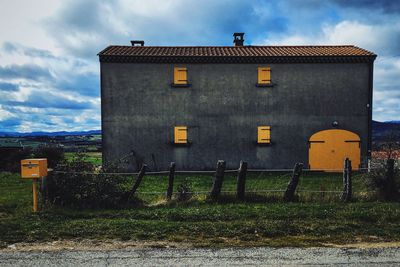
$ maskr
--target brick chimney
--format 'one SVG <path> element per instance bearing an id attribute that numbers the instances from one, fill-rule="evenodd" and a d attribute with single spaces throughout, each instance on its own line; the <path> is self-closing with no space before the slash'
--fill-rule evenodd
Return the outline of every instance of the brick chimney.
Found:
<path id="1" fill-rule="evenodd" d="M 244 37 L 244 33 L 235 33 L 233 34 L 234 38 L 234 41 L 233 39 L 234 46 L 243 46 L 244 40 L 243 35 Z"/>

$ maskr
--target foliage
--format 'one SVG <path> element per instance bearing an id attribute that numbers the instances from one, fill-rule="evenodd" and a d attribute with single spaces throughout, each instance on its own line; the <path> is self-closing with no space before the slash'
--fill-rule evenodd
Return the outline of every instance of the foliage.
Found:
<path id="1" fill-rule="evenodd" d="M 101 166 L 102 164 L 102 153 L 100 152 L 79 152 L 82 153 L 85 155 L 85 160 L 97 166 Z M 76 153 L 77 152 L 65 152 L 65 156 L 66 160 L 71 161 L 75 157 Z"/>
<path id="2" fill-rule="evenodd" d="M 56 146 L 48 145 L 38 146 L 35 150 L 29 147 L 26 147 L 22 149 L 10 150 L 0 150 L 0 170 L 4 171 L 15 172 L 20 172 L 20 160 L 28 158 L 48 158 L 48 167 L 53 168 L 64 159 L 64 153 L 62 148 Z"/>
<path id="3" fill-rule="evenodd" d="M 178 190 L 176 199 L 179 203 L 180 202 L 189 200 L 192 196 L 190 183 L 189 183 L 188 179 L 184 179 L 182 183 L 178 186 Z"/>
<path id="4" fill-rule="evenodd" d="M 40 146 L 34 150 L 34 157 L 39 158 L 47 158 L 49 168 L 53 168 L 57 165 L 64 160 L 64 152 L 62 147 L 51 145 L 42 145 Z"/>
<path id="5" fill-rule="evenodd" d="M 393 178 L 395 179 L 391 182 L 388 178 L 387 160 L 380 160 L 374 162 L 374 166 L 369 173 L 366 174 L 364 178 L 367 188 L 375 192 L 378 199 L 391 201 L 400 199 L 399 189 L 400 191 L 400 175 L 399 168 L 394 167 L 394 173 Z"/>
<path id="6" fill-rule="evenodd" d="M 23 149 L 17 150 L 1 150 L 0 153 L 0 171 L 19 172 L 20 172 L 20 161 L 23 159 L 30 158 L 34 156 L 33 151 L 31 148 L 28 147 Z"/>
<path id="7" fill-rule="evenodd" d="M 57 205 L 81 208 L 93 208 L 116 207 L 120 207 L 127 191 L 128 180 L 125 176 L 107 174 L 106 172 L 110 172 L 114 170 L 110 167 L 103 170 L 96 170 L 96 166 L 84 159 L 85 155 L 81 153 L 77 153 L 75 157 L 70 161 L 65 161 L 54 169 L 48 177 L 48 197 L 50 202 Z"/>

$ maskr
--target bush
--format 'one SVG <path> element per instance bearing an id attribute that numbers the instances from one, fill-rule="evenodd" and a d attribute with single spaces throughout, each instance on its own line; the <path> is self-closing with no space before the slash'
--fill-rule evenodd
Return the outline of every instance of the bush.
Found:
<path id="1" fill-rule="evenodd" d="M 19 172 L 20 172 L 20 161 L 23 159 L 30 158 L 34 156 L 31 148 L 28 147 L 20 150 L 14 150 L 10 151 L 6 150 L 1 150 L 0 155 L 0 171 Z"/>
<path id="2" fill-rule="evenodd" d="M 47 183 L 48 189 L 48 201 L 56 205 L 67 206 L 78 208 L 104 208 L 121 207 L 124 203 L 125 197 L 129 187 L 129 178 L 125 176 L 107 174 L 104 172 L 112 172 L 111 167 L 103 170 L 97 171 L 95 165 L 85 160 L 84 154 L 79 153 L 70 161 L 64 161 L 59 165 L 49 174 Z"/>
<path id="3" fill-rule="evenodd" d="M 400 175 L 399 168 L 395 166 L 394 171 L 394 179 L 391 181 L 387 179 L 387 161 L 381 161 L 383 160 L 374 162 L 374 166 L 369 173 L 368 172 L 365 176 L 366 187 L 375 192 L 378 199 L 389 201 L 398 200 L 400 199 L 400 192 L 399 194 L 400 186 Z"/>
<path id="4" fill-rule="evenodd" d="M 22 159 L 33 158 L 48 158 L 48 167 L 53 168 L 64 159 L 64 153 L 62 148 L 55 146 L 40 146 L 33 150 L 29 147 L 24 148 L 20 150 L 4 150 L 0 151 L 0 170 L 3 171 L 16 172 L 20 172 L 20 162 Z"/>
<path id="5" fill-rule="evenodd" d="M 191 187 L 187 179 L 185 179 L 178 187 L 177 197 L 177 201 L 180 202 L 189 200 L 192 196 Z"/>
<path id="6" fill-rule="evenodd" d="M 37 158 L 47 158 L 48 162 L 48 166 L 49 168 L 53 168 L 61 162 L 63 161 L 64 157 L 64 153 L 63 148 L 56 146 L 47 145 L 45 146 L 39 146 L 34 152 L 34 156 Z"/>

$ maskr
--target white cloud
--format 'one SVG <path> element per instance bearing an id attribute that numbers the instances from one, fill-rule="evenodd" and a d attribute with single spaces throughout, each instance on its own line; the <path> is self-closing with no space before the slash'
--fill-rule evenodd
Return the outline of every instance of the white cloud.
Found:
<path id="1" fill-rule="evenodd" d="M 324 24 L 315 34 L 279 34 L 271 36 L 263 41 L 264 44 L 287 45 L 355 45 L 374 52 L 378 55 L 374 68 L 374 90 L 373 119 L 381 121 L 390 120 L 400 120 L 400 94 L 392 94 L 400 89 L 400 43 L 396 40 L 400 40 L 400 20 L 393 23 L 369 25 L 354 21 L 345 20 L 332 25 Z"/>
<path id="2" fill-rule="evenodd" d="M 1 104 L 0 107 L 0 121 L 4 121 L 4 120 L 12 118 L 16 118 L 16 115 L 12 113 L 5 109 L 4 110 Z"/>
<path id="3" fill-rule="evenodd" d="M 13 78 L 0 76 L 0 83 L 9 84 L 8 89 L 0 92 L 1 117 L 11 121 L 6 124 L 0 124 L 0 132 L 2 125 L 23 131 L 44 130 L 95 129 L 100 127 L 99 65 L 96 53 L 110 44 L 129 44 L 130 39 L 144 39 L 147 45 L 231 45 L 231 34 L 235 31 L 245 31 L 247 43 L 281 44 L 290 45 L 301 44 L 354 44 L 379 54 L 375 66 L 374 119 L 383 120 L 400 120 L 400 109 L 396 102 L 400 100 L 398 77 L 400 73 L 400 15 L 392 10 L 399 10 L 399 5 L 389 1 L 382 4 L 368 1 L 362 5 L 356 2 L 350 1 L 301 1 L 194 0 L 117 0 L 113 1 L 97 0 L 15 0 L 11 1 L 0 0 L 0 70 Z M 79 110 L 58 109 L 54 107 L 40 108 L 29 106 L 6 106 L 5 101 L 29 101 L 33 94 L 46 94 L 56 96 L 66 103 L 77 100 L 90 103 L 91 109 Z M 12 120 L 20 119 L 21 125 Z M 8 52 L 3 46 L 8 44 Z M 32 123 L 32 116 L 37 123 Z"/>

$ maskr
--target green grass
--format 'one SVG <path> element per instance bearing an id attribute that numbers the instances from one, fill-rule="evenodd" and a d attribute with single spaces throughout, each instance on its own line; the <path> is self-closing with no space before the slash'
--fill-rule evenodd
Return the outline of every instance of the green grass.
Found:
<path id="1" fill-rule="evenodd" d="M 167 184 L 167 178 L 163 176 L 145 176 L 138 195 L 148 203 L 145 207 L 115 210 L 83 210 L 63 209 L 55 207 L 36 214 L 31 213 L 31 180 L 23 180 L 16 174 L 1 173 L 0 178 L 0 244 L 6 245 L 11 243 L 20 242 L 50 241 L 64 239 L 104 239 L 189 242 L 196 246 L 211 246 L 215 247 L 236 246 L 313 246 L 328 243 L 349 243 L 359 241 L 400 241 L 400 204 L 366 201 L 360 198 L 352 203 L 339 203 L 337 194 L 327 194 L 323 197 L 319 192 L 312 198 L 309 192 L 300 193 L 298 203 L 281 203 L 282 192 L 257 194 L 258 198 L 250 197 L 247 202 L 236 202 L 230 193 L 218 203 L 210 202 L 201 195 L 188 202 L 182 203 L 164 201 L 162 196 Z M 323 186 L 325 190 L 341 190 L 341 176 L 336 174 L 306 174 L 300 180 L 299 189 L 308 190 L 318 190 Z M 249 175 L 247 182 L 247 189 L 257 191 L 271 189 L 284 189 L 290 177 L 286 175 Z M 193 176 L 179 175 L 176 179 L 176 187 L 186 178 L 189 182 L 193 191 L 208 191 L 212 183 L 211 176 Z M 234 191 L 236 185 L 234 176 L 226 176 L 223 191 Z M 354 188 L 357 193 L 364 190 L 361 175 L 355 176 Z M 163 192 L 154 196 L 143 193 L 152 192 Z"/>
<path id="2" fill-rule="evenodd" d="M 299 201 L 320 201 L 325 202 L 338 201 L 343 187 L 342 182 L 342 175 L 335 173 L 304 173 L 301 178 L 297 188 L 298 192 Z M 246 178 L 246 191 L 251 193 L 247 194 L 253 198 L 258 196 L 262 199 L 267 197 L 280 199 L 283 193 L 281 191 L 285 190 L 291 177 L 291 173 L 282 174 L 270 173 L 264 173 L 260 174 L 248 174 Z M 161 194 L 150 195 L 149 192 L 165 192 L 168 182 L 167 176 L 145 176 L 140 187 L 137 191 L 141 198 L 149 202 L 153 202 L 160 198 Z M 176 175 L 174 183 L 174 192 L 177 192 L 178 187 L 185 179 L 193 192 L 203 192 L 199 195 L 205 195 L 210 189 L 214 178 L 210 175 Z M 353 190 L 356 198 L 362 198 L 367 189 L 363 182 L 361 173 L 353 175 Z M 228 192 L 224 195 L 233 196 L 236 189 L 236 175 L 225 175 L 222 190 L 224 192 Z M 323 193 L 309 191 L 331 191 Z"/>
<path id="3" fill-rule="evenodd" d="M 102 153 L 100 152 L 84 152 L 83 155 L 84 153 L 85 158 L 84 158 L 86 161 L 91 163 L 97 166 L 101 166 L 102 164 Z M 64 153 L 66 160 L 71 161 L 72 161 L 75 156 L 76 158 L 76 153 L 72 152 L 66 152 Z"/>

